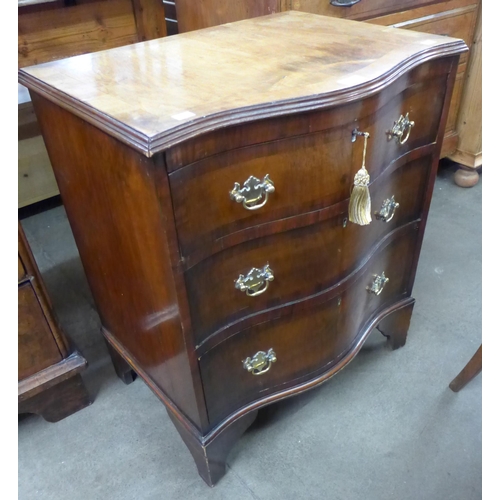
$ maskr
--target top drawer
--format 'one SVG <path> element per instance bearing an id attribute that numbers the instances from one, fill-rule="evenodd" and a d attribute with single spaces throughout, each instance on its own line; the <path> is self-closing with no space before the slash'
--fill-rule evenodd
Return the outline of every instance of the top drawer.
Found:
<path id="1" fill-rule="evenodd" d="M 347 4 L 343 6 L 332 5 L 329 0 L 290 0 L 289 9 L 342 18 L 361 20 L 394 12 L 414 8 L 433 3 L 439 3 L 446 0 L 356 0 L 337 0 L 336 4 Z"/>
<path id="2" fill-rule="evenodd" d="M 441 114 L 449 65 L 434 61 L 404 75 L 386 89 L 370 98 L 328 111 L 330 128 L 312 133 L 247 146 L 221 152 L 179 168 L 170 174 L 173 205 L 181 253 L 188 267 L 217 251 L 232 245 L 265 234 L 264 226 L 283 219 L 333 206 L 349 197 L 355 173 L 361 166 L 363 140 L 351 143 L 352 131 L 357 127 L 372 134 L 368 144 L 367 165 L 373 180 L 396 159 L 416 148 L 435 142 Z M 402 145 L 394 138 L 389 140 L 388 132 L 399 118 L 407 114 L 415 123 L 407 141 Z M 263 121 L 261 127 L 266 130 L 267 122 Z M 223 142 L 224 129 L 219 142 Z"/>

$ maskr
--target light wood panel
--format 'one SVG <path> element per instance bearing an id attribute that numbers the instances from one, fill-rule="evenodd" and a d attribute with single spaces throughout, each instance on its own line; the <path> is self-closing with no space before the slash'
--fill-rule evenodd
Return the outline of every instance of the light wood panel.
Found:
<path id="1" fill-rule="evenodd" d="M 22 8 L 18 17 L 18 63 L 19 67 L 32 65 L 85 53 L 97 51 L 137 42 L 138 38 L 133 8 L 131 0 L 95 1 L 84 0 L 76 5 L 65 7 L 59 2 L 36 6 Z"/>
<path id="2" fill-rule="evenodd" d="M 60 194 L 58 188 L 47 152 L 41 135 L 19 141 L 18 146 L 18 207 L 20 208 Z"/>
<path id="3" fill-rule="evenodd" d="M 465 79 L 465 86 L 460 105 L 460 111 L 457 123 L 457 129 L 459 133 L 459 138 L 457 150 L 450 158 L 455 161 L 471 168 L 476 168 L 482 165 L 482 12 L 480 8 L 479 12 L 476 31 L 472 45 L 469 65 Z"/>
<path id="4" fill-rule="evenodd" d="M 131 0 L 135 17 L 138 41 L 143 41 L 152 39 L 162 37 L 167 35 L 165 19 L 164 18 L 163 6 L 161 0 Z"/>

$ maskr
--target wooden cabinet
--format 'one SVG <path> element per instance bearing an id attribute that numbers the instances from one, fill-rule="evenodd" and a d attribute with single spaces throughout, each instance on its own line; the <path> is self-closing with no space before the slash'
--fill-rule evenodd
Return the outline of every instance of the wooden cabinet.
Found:
<path id="1" fill-rule="evenodd" d="M 370 23 L 454 37 L 463 39 L 470 48 L 473 44 L 474 34 L 478 20 L 479 0 L 413 0 L 409 1 L 381 0 L 361 0 L 354 5 L 344 7 L 334 6 L 327 0 L 282 0 L 281 8 L 285 10 L 297 10 L 324 15 L 364 21 Z M 461 55 L 441 153 L 441 157 L 450 156 L 457 152 L 459 141 L 464 144 L 481 142 L 481 130 L 470 126 L 466 128 L 458 121 L 458 114 L 466 112 L 473 98 L 472 93 L 467 96 L 463 95 L 464 80 L 467 71 L 470 53 Z M 482 68 L 476 64 L 474 75 L 468 79 L 478 80 Z M 480 89 L 476 84 L 476 97 L 481 94 Z M 477 121 L 477 114 L 472 120 Z"/>
<path id="2" fill-rule="evenodd" d="M 456 172 L 455 177 L 457 184 L 468 187 L 476 184 L 479 178 L 476 169 L 482 166 L 482 13 L 480 4 L 478 20 L 469 58 L 469 62 L 464 79 L 464 90 L 462 94 L 458 112 L 457 127 L 459 138 L 457 148 L 450 158 L 465 167 Z"/>
<path id="3" fill-rule="evenodd" d="M 191 0 L 182 0 L 164 1 L 166 16 L 169 20 L 173 17 L 171 13 L 172 9 L 172 3 L 174 3 L 176 19 L 178 26 L 178 31 L 181 33 L 241 20 L 275 13 L 280 11 L 280 0 L 261 0 L 257 1 L 239 0 L 222 0 L 203 2 L 194 2 Z"/>
<path id="4" fill-rule="evenodd" d="M 19 224 L 18 255 L 18 382 L 18 413 L 37 413 L 50 422 L 55 422 L 89 405 L 91 401 L 83 383 L 80 373 L 86 366 L 86 361 L 70 344 L 57 325 L 52 313 L 50 303 L 41 277 L 22 229 Z"/>
<path id="5" fill-rule="evenodd" d="M 253 420 L 259 408 L 322 383 L 348 364 L 376 326 L 387 336 L 392 349 L 404 345 L 414 303 L 411 294 L 456 75 L 467 46 L 458 39 L 292 11 L 165 38 L 144 45 L 85 56 L 88 65 L 73 59 L 20 70 L 19 79 L 30 91 L 57 180 L 118 374 L 129 383 L 137 372 L 160 398 L 195 460 L 201 477 L 212 486 L 224 475 L 226 457 L 232 445 Z M 352 186 L 363 159 L 365 141 L 360 133 L 368 133 L 366 159 L 370 177 L 372 223 L 360 226 L 349 216 Z"/>

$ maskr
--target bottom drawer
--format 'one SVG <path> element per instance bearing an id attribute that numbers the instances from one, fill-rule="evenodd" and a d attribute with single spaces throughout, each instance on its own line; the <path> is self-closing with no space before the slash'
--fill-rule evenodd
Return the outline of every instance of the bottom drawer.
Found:
<path id="1" fill-rule="evenodd" d="M 210 423 L 214 425 L 236 410 L 263 397 L 312 378 L 331 368 L 343 358 L 354 345 L 364 326 L 374 315 L 410 293 L 409 284 L 418 232 L 418 224 L 414 223 L 394 231 L 368 262 L 355 275 L 348 277 L 346 289 L 337 293 L 332 290 L 297 304 L 290 314 L 244 330 L 228 338 L 202 355 L 199 361 Z M 270 362 L 261 355 L 262 365 L 255 370 L 263 369 L 263 373 L 255 374 L 246 369 L 243 362 L 248 358 L 258 361 L 260 352 L 267 354 L 271 348 L 277 360 Z M 388 279 L 379 295 L 366 289 L 374 284 L 375 276 L 383 273 Z"/>

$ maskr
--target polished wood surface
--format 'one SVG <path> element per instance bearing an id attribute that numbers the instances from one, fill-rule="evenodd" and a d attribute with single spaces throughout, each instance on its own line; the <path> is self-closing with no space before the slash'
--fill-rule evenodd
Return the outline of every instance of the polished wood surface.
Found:
<path id="1" fill-rule="evenodd" d="M 466 51 L 466 45 L 460 40 L 370 25 L 295 12 L 262 17 L 119 48 L 112 51 L 85 55 L 19 70 L 20 82 L 149 156 L 170 145 L 215 128 L 280 114 L 344 103 L 370 95 L 395 79 L 401 71 L 408 70 L 436 56 Z M 269 40 L 273 40 L 273 50 L 268 52 Z M 212 71 L 215 60 L 219 71 Z M 331 37 L 333 26 L 337 36 Z M 292 43 L 294 51 L 288 50 Z"/>
<path id="2" fill-rule="evenodd" d="M 91 401 L 79 374 L 86 366 L 86 361 L 70 344 L 54 318 L 50 302 L 44 284 L 21 225 L 19 223 L 18 228 L 18 413 L 37 413 L 50 422 L 55 422 L 89 405 Z"/>
<path id="3" fill-rule="evenodd" d="M 224 473 L 227 453 L 261 407 L 316 386 L 346 367 L 378 324 L 392 349 L 404 345 L 414 302 L 411 294 L 459 59 L 466 46 L 457 40 L 299 13 L 292 13 L 249 20 L 125 48 L 21 71 L 19 78 L 29 86 L 40 125 L 118 375 L 127 383 L 136 372 L 160 398 L 193 456 L 203 479 L 212 486 Z M 361 227 L 346 221 L 353 175 L 361 166 L 363 140 L 351 141 L 354 128 L 369 132 L 367 166 L 371 174 L 372 224 Z M 247 211 L 228 197 L 234 183 L 269 174 L 276 188 L 262 210 Z M 267 291 L 258 297 L 249 297 L 234 288 L 237 276 L 268 262 L 276 274 Z M 278 358 L 269 371 L 257 377 L 246 370 L 241 360 L 273 347 Z M 415 124 L 406 143 L 389 140 L 388 133 L 398 118 L 408 112 Z M 388 223 L 375 219 L 384 201 L 394 195 L 399 206 Z M 221 48 L 218 70 L 211 78 L 198 79 L 216 48 Z M 191 107 L 201 114 L 174 125 L 170 113 Z M 75 70 L 87 83 L 69 78 L 70 65 L 86 60 L 95 65 Z M 162 59 L 162 70 L 175 71 L 170 79 L 161 79 L 152 56 Z M 140 52 L 151 54 L 150 64 L 136 64 Z M 298 48 L 294 53 L 284 49 L 287 42 Z M 390 280 L 380 289 L 382 272 Z"/>

